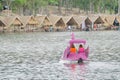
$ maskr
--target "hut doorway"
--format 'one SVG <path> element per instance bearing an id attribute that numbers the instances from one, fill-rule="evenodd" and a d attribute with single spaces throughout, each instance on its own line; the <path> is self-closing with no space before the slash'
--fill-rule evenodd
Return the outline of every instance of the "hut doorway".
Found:
<path id="1" fill-rule="evenodd" d="M 55 25 L 56 27 L 56 31 L 64 31 L 65 29 L 65 24 L 63 20 L 62 19 L 62 18 L 58 21 L 57 22 Z"/>
<path id="2" fill-rule="evenodd" d="M 88 31 L 92 30 L 92 23 L 88 17 L 85 21 L 85 22 L 86 29 L 84 30 Z"/>
<path id="3" fill-rule="evenodd" d="M 73 29 L 71 30 L 76 30 L 78 26 L 77 22 L 75 21 L 73 17 L 67 22 L 68 29 L 70 27 Z"/>
<path id="4" fill-rule="evenodd" d="M 115 20 L 114 20 L 112 29 L 115 30 L 117 30 L 119 27 L 119 23 L 117 19 L 115 17 Z"/>
<path id="5" fill-rule="evenodd" d="M 117 19 L 115 19 L 113 25 L 115 26 L 119 26 L 119 21 L 118 23 Z"/>

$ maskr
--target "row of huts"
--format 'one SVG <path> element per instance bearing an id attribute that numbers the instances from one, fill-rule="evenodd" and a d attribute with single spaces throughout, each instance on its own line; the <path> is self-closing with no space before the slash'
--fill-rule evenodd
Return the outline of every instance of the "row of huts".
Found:
<path id="1" fill-rule="evenodd" d="M 120 18 L 119 16 L 111 15 L 105 15 L 97 16 L 99 15 L 95 16 L 94 15 L 92 16 L 58 16 L 52 15 L 50 16 L 0 16 L 0 32 L 20 32 L 25 31 L 23 32 L 36 31 L 64 31 L 71 30 L 76 31 L 80 31 L 84 30 L 88 31 L 97 30 L 110 30 L 112 29 L 117 30 L 119 27 L 120 22 Z"/>

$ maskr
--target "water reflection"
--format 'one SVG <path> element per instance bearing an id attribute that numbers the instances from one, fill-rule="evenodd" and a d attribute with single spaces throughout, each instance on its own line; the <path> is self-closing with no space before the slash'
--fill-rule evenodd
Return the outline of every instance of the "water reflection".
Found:
<path id="1" fill-rule="evenodd" d="M 72 63 L 72 64 L 67 64 L 67 63 L 64 63 L 64 66 L 70 69 L 69 70 L 71 74 L 70 75 L 71 75 L 70 77 L 72 78 L 72 80 L 85 80 L 85 76 L 87 71 L 86 66 L 87 64 L 84 63 L 77 64 L 77 63 L 76 64 L 75 63 Z M 79 74 L 80 74 L 80 75 Z M 79 75 L 79 76 L 78 75 Z"/>

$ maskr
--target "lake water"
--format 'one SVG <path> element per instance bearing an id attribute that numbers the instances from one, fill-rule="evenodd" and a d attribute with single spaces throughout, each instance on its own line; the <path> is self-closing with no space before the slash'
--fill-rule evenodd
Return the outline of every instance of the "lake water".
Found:
<path id="1" fill-rule="evenodd" d="M 90 49 L 89 60 L 87 63 L 79 64 L 81 65 L 75 64 L 66 64 L 60 63 L 60 58 L 66 47 L 71 36 L 70 37 L 71 32 L 50 32 L 46 33 L 42 32 L 24 33 L 10 33 L 0 34 L 0 80 L 120 80 L 120 32 L 118 31 L 110 31 L 86 32 L 82 31 L 84 32 L 74 32 L 76 38 L 79 38 L 87 40 L 87 45 L 89 45 Z"/>

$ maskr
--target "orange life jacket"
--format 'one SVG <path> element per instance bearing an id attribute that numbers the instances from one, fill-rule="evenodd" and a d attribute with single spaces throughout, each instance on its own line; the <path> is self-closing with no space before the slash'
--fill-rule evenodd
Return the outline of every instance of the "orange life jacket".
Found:
<path id="1" fill-rule="evenodd" d="M 70 53 L 76 53 L 76 48 L 70 48 Z"/>

